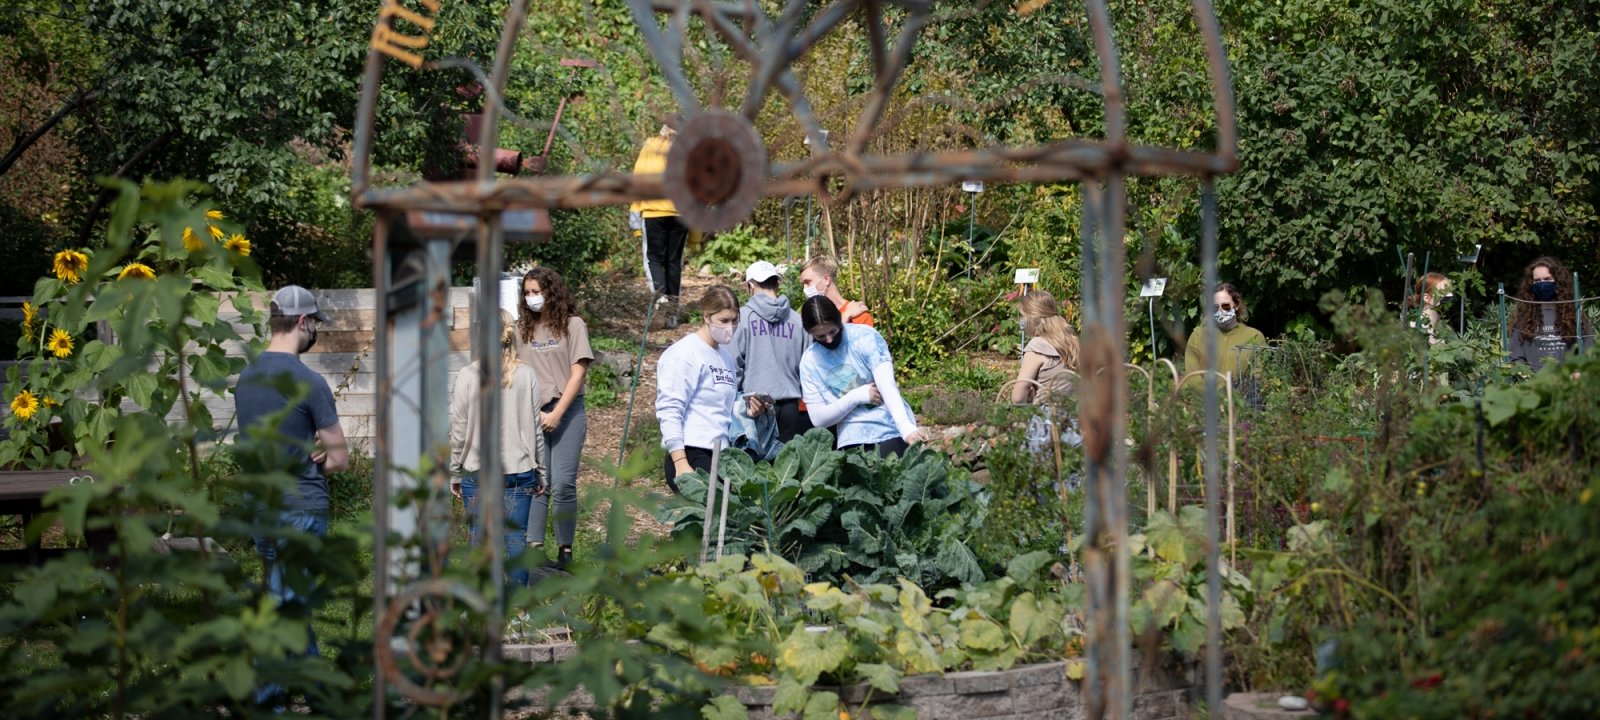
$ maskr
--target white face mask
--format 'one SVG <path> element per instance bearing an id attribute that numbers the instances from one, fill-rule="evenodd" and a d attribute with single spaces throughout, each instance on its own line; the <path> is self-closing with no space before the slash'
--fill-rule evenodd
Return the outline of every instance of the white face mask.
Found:
<path id="1" fill-rule="evenodd" d="M 734 327 L 726 327 L 711 325 L 709 329 L 712 339 L 719 345 L 727 345 L 732 343 L 734 334 Z"/>
<path id="2" fill-rule="evenodd" d="M 540 312 L 544 305 L 544 297 L 540 294 L 530 294 L 525 296 L 525 304 L 532 312 Z"/>
<path id="3" fill-rule="evenodd" d="M 1219 310 L 1215 312 L 1214 316 L 1219 327 L 1224 330 L 1228 330 L 1235 326 L 1236 322 L 1236 311 L 1230 310 Z"/>
<path id="4" fill-rule="evenodd" d="M 807 285 L 803 287 L 803 295 L 807 298 L 818 296 L 823 294 L 821 290 L 811 285 Z"/>

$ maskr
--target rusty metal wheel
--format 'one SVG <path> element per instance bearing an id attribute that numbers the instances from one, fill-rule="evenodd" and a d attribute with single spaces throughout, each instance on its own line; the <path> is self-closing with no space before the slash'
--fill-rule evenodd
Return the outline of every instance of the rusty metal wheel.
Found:
<path id="1" fill-rule="evenodd" d="M 377 661 L 386 681 L 404 696 L 421 704 L 432 706 L 447 706 L 466 698 L 465 691 L 436 689 L 458 675 L 471 659 L 470 650 L 458 647 L 455 641 L 463 638 L 459 628 L 453 626 L 453 615 L 469 611 L 482 615 L 490 610 L 490 604 L 482 595 L 458 582 L 438 578 L 419 582 L 393 598 L 379 625 L 374 645 Z M 405 630 L 403 638 L 395 636 L 401 620 L 414 607 L 420 611 Z M 403 653 L 397 654 L 394 641 L 404 639 Z"/>
<path id="2" fill-rule="evenodd" d="M 668 199 L 672 200 L 684 223 L 691 228 L 707 232 L 730 229 L 748 217 L 762 196 L 767 173 L 767 156 L 765 146 L 754 128 L 741 116 L 722 109 L 711 109 L 687 117 L 669 149 L 663 182 Z"/>

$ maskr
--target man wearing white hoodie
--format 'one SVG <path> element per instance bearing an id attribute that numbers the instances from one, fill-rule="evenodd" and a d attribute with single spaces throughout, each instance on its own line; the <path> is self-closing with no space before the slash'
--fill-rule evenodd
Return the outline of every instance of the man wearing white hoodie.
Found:
<path id="1" fill-rule="evenodd" d="M 801 404 L 800 360 L 811 339 L 802 327 L 799 315 L 793 311 L 786 297 L 778 294 L 782 275 L 772 263 L 758 260 L 748 268 L 745 278 L 751 297 L 741 309 L 733 345 L 740 392 L 746 396 L 747 415 L 754 418 L 771 411 L 775 416 L 778 442 L 787 442 L 814 427 Z"/>

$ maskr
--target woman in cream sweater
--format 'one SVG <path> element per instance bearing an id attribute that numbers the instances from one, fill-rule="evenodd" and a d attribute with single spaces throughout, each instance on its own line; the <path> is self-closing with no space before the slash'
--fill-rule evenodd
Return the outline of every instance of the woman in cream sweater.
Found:
<path id="1" fill-rule="evenodd" d="M 518 361 L 516 326 L 508 315 L 503 314 L 501 399 L 500 446 L 504 484 L 505 556 L 508 562 L 520 556 L 526 546 L 526 533 L 532 496 L 542 490 L 541 462 L 544 452 L 543 435 L 538 416 L 538 379 L 532 368 Z M 481 373 L 479 363 L 473 362 L 457 373 L 452 385 L 450 405 L 450 424 L 452 493 L 464 501 L 471 521 L 473 543 L 481 541 L 481 531 L 476 503 L 482 423 L 479 406 Z M 526 585 L 530 575 L 526 570 L 515 570 L 508 577 L 509 583 Z"/>

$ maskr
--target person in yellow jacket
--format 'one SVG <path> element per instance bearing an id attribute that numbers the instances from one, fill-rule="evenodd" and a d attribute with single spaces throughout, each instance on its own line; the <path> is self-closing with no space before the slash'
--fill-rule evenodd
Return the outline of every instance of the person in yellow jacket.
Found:
<path id="1" fill-rule="evenodd" d="M 631 212 L 639 214 L 643 219 L 642 240 L 646 274 L 653 293 L 668 305 L 667 327 L 677 326 L 677 303 L 680 292 L 684 250 L 688 239 L 688 229 L 682 222 L 672 200 L 664 199 L 639 200 L 630 206 Z M 666 170 L 667 156 L 677 132 L 675 127 L 681 120 L 681 116 L 673 115 L 661 128 L 658 135 L 649 139 L 644 143 L 633 169 L 635 175 L 661 174 Z"/>

